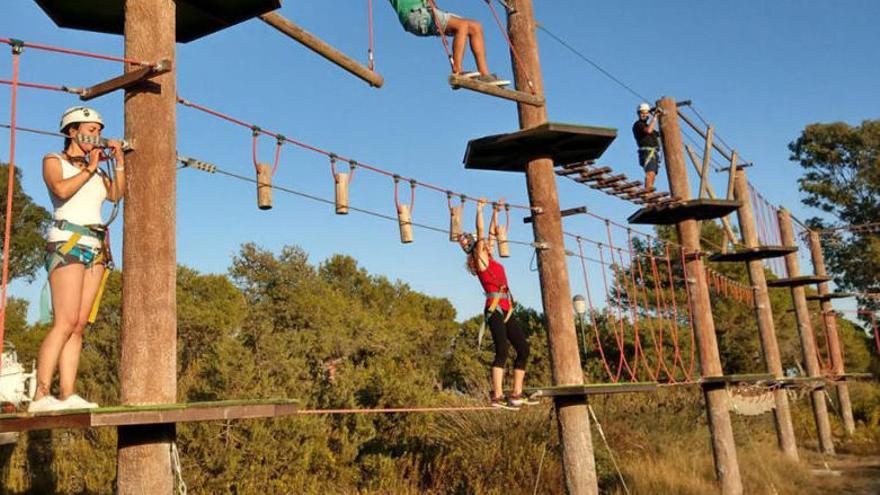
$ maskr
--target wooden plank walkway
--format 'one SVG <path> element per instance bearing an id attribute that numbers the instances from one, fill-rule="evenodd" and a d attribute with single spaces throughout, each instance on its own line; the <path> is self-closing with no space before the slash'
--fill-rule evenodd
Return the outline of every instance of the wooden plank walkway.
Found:
<path id="1" fill-rule="evenodd" d="M 529 388 L 525 388 L 523 392 L 528 395 L 535 397 L 548 397 L 581 395 L 603 395 L 623 393 L 650 392 L 657 391 L 657 382 L 627 382 L 625 383 L 613 383 L 583 384 Z"/>
<path id="2" fill-rule="evenodd" d="M 0 433 L 7 432 L 64 428 L 82 428 L 208 421 L 216 421 L 234 419 L 267 418 L 287 416 L 295 414 L 299 411 L 299 401 L 287 399 L 270 399 L 268 400 L 238 400 L 133 406 L 114 406 L 95 409 L 84 409 L 46 412 L 42 413 L 16 413 L 0 415 Z"/>

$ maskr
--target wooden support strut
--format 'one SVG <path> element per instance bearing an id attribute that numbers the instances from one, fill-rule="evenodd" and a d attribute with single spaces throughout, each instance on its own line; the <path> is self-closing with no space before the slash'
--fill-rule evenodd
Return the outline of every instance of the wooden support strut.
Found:
<path id="1" fill-rule="evenodd" d="M 726 392 L 722 389 L 713 390 L 703 389 L 715 463 L 715 472 L 719 482 L 722 495 L 742 495 L 743 489 Z M 711 302 L 701 257 L 694 257 L 684 263 L 688 290 L 692 307 L 694 331 L 700 365 L 704 377 L 723 376 L 711 307 Z M 665 97 L 656 103 L 662 110 L 660 118 L 664 156 L 671 195 L 686 201 L 691 197 L 682 144 L 682 138 L 676 103 L 672 98 Z M 692 218 L 677 221 L 676 228 L 679 240 L 685 254 L 699 253 L 700 249 L 700 236 L 696 221 Z"/>
<path id="2" fill-rule="evenodd" d="M 825 328 L 828 333 L 832 371 L 833 375 L 841 375 L 845 373 L 843 357 L 836 321 L 830 299 L 820 299 L 821 316 L 825 324 Z M 846 434 L 852 436 L 855 431 L 855 426 L 848 386 L 846 383 L 839 383 L 836 387 L 842 420 Z M 809 237 L 811 257 L 814 268 L 814 273 L 819 276 L 827 275 L 819 233 L 814 231 L 809 231 Z M 818 285 L 818 293 L 820 297 L 829 294 L 828 282 L 823 282 Z"/>
<path id="3" fill-rule="evenodd" d="M 302 28 L 276 12 L 271 12 L 258 16 L 261 20 L 286 35 L 297 41 L 318 54 L 376 88 L 381 87 L 384 83 L 383 77 Z"/>
<path id="4" fill-rule="evenodd" d="M 809 377 L 819 377 L 822 373 L 817 359 L 815 337 L 807 304 L 803 285 L 791 286 L 791 294 L 796 316 L 798 333 L 801 344 L 803 359 Z M 824 454 L 834 454 L 834 446 L 824 393 L 820 391 L 813 391 L 811 397 L 814 419 L 819 440 L 819 446 Z M 793 230 L 791 216 L 786 209 L 780 208 L 777 214 L 782 245 L 796 245 Z M 795 252 L 785 255 L 785 263 L 786 271 L 790 279 L 799 278 L 799 263 L 798 256 Z"/>
<path id="5" fill-rule="evenodd" d="M 167 59 L 163 59 L 154 66 L 142 67 L 130 70 L 122 75 L 83 89 L 79 96 L 82 101 L 87 101 L 107 94 L 117 90 L 130 88 L 159 75 L 164 74 L 172 70 L 172 62 Z"/>
<path id="6" fill-rule="evenodd" d="M 553 385 L 575 385 L 583 383 L 583 373 L 571 303 L 571 290 L 569 282 L 558 196 L 552 160 L 548 158 L 535 158 L 525 165 L 526 179 L 531 207 L 541 207 L 544 213 L 536 216 L 532 226 L 535 241 L 547 243 L 547 249 L 538 249 L 536 253 L 552 380 Z M 566 493 L 570 495 L 598 495 L 598 482 L 586 394 L 554 398 L 558 436 L 562 447 L 560 456 Z M 543 94 L 543 84 L 535 29 L 536 23 L 531 0 L 507 0 L 512 8 L 507 11 L 508 29 L 516 88 L 526 88 L 531 82 L 536 93 Z M 545 106 L 536 106 L 521 102 L 517 107 L 520 127 L 524 129 L 538 126 L 547 122 L 547 111 Z"/>
<path id="7" fill-rule="evenodd" d="M 542 107 L 545 103 L 545 99 L 541 96 L 522 91 L 518 91 L 507 89 L 494 85 L 480 82 L 472 78 L 464 77 L 460 75 L 452 74 L 449 77 L 449 84 L 454 89 L 462 88 L 505 99 L 538 107 Z"/>
<path id="8" fill-rule="evenodd" d="M 754 300 L 753 306 L 766 370 L 778 380 L 785 377 L 781 359 L 763 263 L 758 258 L 746 262 Z M 789 458 L 795 460 L 799 459 L 788 397 L 784 390 L 775 390 L 773 393 L 775 402 L 774 421 L 779 449 Z M 740 169 L 736 176 L 734 195 L 742 203 L 736 212 L 742 236 L 742 243 L 745 248 L 756 248 L 759 243 L 755 218 L 750 199 L 745 171 Z"/>
<path id="9" fill-rule="evenodd" d="M 685 149 L 694 167 L 699 173 L 703 174 L 707 173 L 708 155 L 704 154 L 702 168 L 702 172 L 695 153 L 689 145 L 684 145 Z M 726 216 L 721 218 L 722 223 L 724 228 L 724 232 L 730 243 L 735 247 L 737 243 L 737 239 L 732 229 L 729 219 Z M 706 181 L 705 184 L 707 194 L 710 199 L 717 199 L 710 182 Z M 702 197 L 703 186 L 701 181 L 700 197 Z M 711 141 L 711 126 L 710 128 L 709 141 Z M 705 149 L 703 153 L 707 153 Z"/>

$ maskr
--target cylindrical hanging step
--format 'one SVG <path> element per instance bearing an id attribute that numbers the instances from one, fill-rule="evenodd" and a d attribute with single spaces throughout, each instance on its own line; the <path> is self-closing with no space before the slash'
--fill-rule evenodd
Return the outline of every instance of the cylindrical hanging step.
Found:
<path id="1" fill-rule="evenodd" d="M 413 242 L 413 235 L 411 211 L 409 206 L 404 204 L 398 204 L 397 209 L 400 232 L 400 241 L 405 244 Z"/>
<path id="2" fill-rule="evenodd" d="M 449 242 L 458 242 L 460 237 L 463 232 L 463 228 L 462 217 L 465 204 L 465 198 L 462 194 L 460 202 L 457 206 L 452 204 L 452 193 L 447 191 L 448 204 L 450 213 Z"/>
<path id="3" fill-rule="evenodd" d="M 349 173 L 345 172 L 337 172 L 335 175 L 335 208 L 336 214 L 344 215 L 349 213 L 349 194 L 348 190 L 349 180 Z"/>
<path id="4" fill-rule="evenodd" d="M 259 209 L 264 210 L 272 209 L 272 170 L 270 165 L 266 163 L 259 163 L 257 166 L 257 196 Z"/>
<path id="5" fill-rule="evenodd" d="M 508 241 L 507 231 L 507 227 L 503 225 L 498 225 L 496 228 L 497 232 L 498 250 L 499 256 L 503 258 L 510 257 L 510 253 Z"/>
<path id="6" fill-rule="evenodd" d="M 397 210 L 401 242 L 405 244 L 413 242 L 412 212 L 414 208 L 415 190 L 417 184 L 415 180 L 409 178 L 411 196 L 409 205 L 402 203 L 399 199 L 399 182 L 401 178 L 396 175 L 393 177 L 394 183 L 394 199 Z"/>

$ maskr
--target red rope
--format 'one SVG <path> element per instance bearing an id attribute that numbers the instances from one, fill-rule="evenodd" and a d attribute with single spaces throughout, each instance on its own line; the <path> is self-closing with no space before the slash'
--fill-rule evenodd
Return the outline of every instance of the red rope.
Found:
<path id="1" fill-rule="evenodd" d="M 581 238 L 576 238 L 578 248 L 584 281 L 586 295 L 589 308 L 589 314 L 597 344 L 597 348 L 603 363 L 603 365 L 609 378 L 613 382 L 617 382 L 619 378 L 614 376 L 607 361 L 599 332 L 592 300 L 588 277 L 588 271 L 586 265 Z"/>
<path id="2" fill-rule="evenodd" d="M 395 206 L 399 207 L 401 204 L 399 200 L 399 193 L 398 193 L 400 177 L 395 176 L 393 179 L 394 181 L 394 198 Z M 411 197 L 409 209 L 410 208 L 411 215 L 414 211 L 414 204 L 416 184 L 414 181 L 410 181 Z"/>
<path id="3" fill-rule="evenodd" d="M 530 92 L 536 94 L 536 88 L 526 67 L 518 51 L 512 43 L 507 32 L 502 23 L 492 3 L 492 0 L 485 0 L 490 9 L 496 22 L 514 57 L 518 66 L 523 72 L 526 77 Z"/>
<path id="4" fill-rule="evenodd" d="M 614 382 L 619 381 L 624 367 L 632 379 L 634 375 L 625 357 L 624 349 L 624 345 L 621 327 L 619 331 L 617 322 L 610 322 L 611 328 L 618 346 L 619 355 L 616 374 Z M 599 244 L 598 247 L 600 260 L 602 268 L 603 281 L 606 295 L 606 306 L 611 308 L 612 304 L 609 286 L 607 278 L 607 274 L 606 265 L 604 259 L 604 252 L 603 245 Z M 618 305 L 617 311 L 618 315 L 617 319 L 618 323 L 622 321 L 622 316 Z M 612 317 L 609 311 L 609 322 Z"/>
<path id="5" fill-rule="evenodd" d="M 458 407 L 413 407 L 391 408 L 355 409 L 305 409 L 296 411 L 296 414 L 309 415 L 338 414 L 379 414 L 402 413 L 429 413 L 452 412 L 487 411 L 501 409 L 491 406 L 462 406 Z"/>
<path id="6" fill-rule="evenodd" d="M 436 12 L 437 8 L 436 4 L 434 0 L 427 0 L 430 4 L 430 8 L 433 20 L 438 31 L 441 39 L 442 45 L 449 61 L 452 70 L 454 71 L 454 60 L 453 55 L 449 49 L 448 42 L 446 37 L 445 30 L 439 23 L 439 19 Z"/>
<path id="7" fill-rule="evenodd" d="M 684 250 L 680 247 L 679 254 L 681 259 L 682 273 L 682 279 L 684 280 L 685 292 L 687 296 L 688 310 L 688 314 L 690 323 L 691 335 L 691 367 L 689 375 L 693 373 L 693 368 L 695 360 L 695 349 L 696 345 L 695 336 L 695 326 L 693 317 L 694 309 L 693 301 L 690 292 L 687 270 L 686 269 L 686 258 Z"/>
<path id="8" fill-rule="evenodd" d="M 375 71 L 374 58 L 374 40 L 373 17 L 373 13 L 372 0 L 368 0 L 368 25 L 369 37 L 368 60 L 368 64 L 370 71 Z"/>
<path id="9" fill-rule="evenodd" d="M 626 329 L 624 313 L 622 306 L 622 300 L 620 292 L 620 284 L 619 279 L 621 270 L 620 266 L 614 260 L 614 253 L 615 249 L 609 223 L 606 221 L 606 228 L 609 244 L 608 248 L 612 264 L 611 266 L 614 273 L 614 286 L 618 317 L 619 327 L 619 341 L 621 356 L 624 356 L 624 361 L 629 372 L 631 381 L 637 381 L 637 374 L 639 362 L 638 359 L 638 348 L 634 346 L 634 357 L 632 366 L 628 363 L 625 357 L 625 333 Z"/>
<path id="10" fill-rule="evenodd" d="M 17 95 L 19 70 L 19 62 L 20 48 L 13 47 L 12 55 L 13 73 L 11 92 L 10 123 L 10 154 L 8 166 L 7 194 L 3 248 L 2 279 L 0 283 L 2 290 L 0 313 L 0 366 L 2 366 L 2 353 L 5 330 L 5 320 L 7 305 L 8 271 L 11 247 L 11 233 L 15 170 L 15 160 Z"/>
<path id="11" fill-rule="evenodd" d="M 658 323 L 659 315 L 659 305 L 655 312 L 656 317 L 652 319 L 650 313 L 650 303 L 641 258 L 640 256 L 636 256 L 635 260 L 638 271 L 638 278 L 641 282 L 637 287 L 640 285 L 642 289 L 642 293 L 645 303 L 645 316 L 648 322 L 648 328 L 657 356 L 657 363 L 653 374 L 655 381 L 659 378 L 661 368 L 665 372 L 668 378 L 672 381 L 672 375 L 666 365 L 663 347 L 663 330 L 662 323 Z M 632 270 L 633 247 L 631 234 L 628 239 Z"/>
<path id="12" fill-rule="evenodd" d="M 241 120 L 184 99 L 178 97 L 178 103 L 183 105 L 232 123 L 253 130 L 255 127 L 259 133 L 271 136 L 277 139 L 282 139 L 286 142 L 294 145 L 329 157 L 333 155 L 339 160 L 354 162 L 354 160 L 324 149 L 290 138 L 278 133 L 267 130 Z M 446 194 L 449 190 L 445 188 L 425 182 L 401 176 L 393 172 L 374 166 L 360 162 L 356 162 L 359 167 L 390 177 L 396 176 L 404 180 L 407 180 L 423 187 Z M 510 204 L 510 207 L 530 211 L 534 208 L 526 205 Z M 476 201 L 465 195 L 458 194 L 467 200 Z"/>
<path id="13" fill-rule="evenodd" d="M 20 87 L 24 87 L 62 92 L 76 94 L 82 94 L 82 90 L 79 88 L 72 88 L 65 86 L 59 86 L 49 85 L 19 81 L 18 80 L 15 84 Z M 0 79 L 0 84 L 13 85 L 13 80 Z"/>
<path id="14" fill-rule="evenodd" d="M 131 59 L 112 56 L 83 51 L 64 48 L 29 42 L 21 42 L 22 46 L 34 49 L 60 53 L 90 58 L 119 62 L 148 67 L 155 67 L 157 64 L 153 62 L 147 62 Z M 12 45 L 19 41 L 6 38 L 0 38 L 0 42 Z"/>
<path id="15" fill-rule="evenodd" d="M 876 348 L 877 354 L 880 355 L 880 335 L 878 335 L 878 326 L 875 317 L 871 312 L 870 317 Z"/>

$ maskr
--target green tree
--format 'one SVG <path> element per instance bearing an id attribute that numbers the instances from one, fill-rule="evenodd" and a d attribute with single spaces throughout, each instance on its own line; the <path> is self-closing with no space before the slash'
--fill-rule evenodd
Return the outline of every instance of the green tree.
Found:
<path id="1" fill-rule="evenodd" d="M 21 186 L 22 173 L 20 168 L 16 168 L 13 187 L 12 224 L 11 229 L 12 234 L 10 242 L 9 275 L 10 280 L 22 277 L 32 280 L 43 264 L 45 248 L 45 233 L 51 220 L 51 216 L 47 210 L 33 202 L 32 198 L 24 192 Z M 0 163 L 0 230 L 5 226 L 9 165 L 4 163 Z M 6 251 L 4 247 L 4 257 Z"/>
<path id="2" fill-rule="evenodd" d="M 802 200 L 804 204 L 821 209 L 835 217 L 837 226 L 866 224 L 880 221 L 880 120 L 866 120 L 856 127 L 840 122 L 808 125 L 797 139 L 789 144 L 792 161 L 798 162 L 805 172 L 799 180 L 800 188 L 806 195 Z M 835 282 L 841 289 L 868 292 L 880 292 L 880 238 L 875 231 L 848 232 L 843 230 L 837 235 L 827 236 L 823 247 L 829 271 L 835 275 Z M 809 223 L 815 229 L 829 226 L 819 218 L 812 218 Z M 877 309 L 878 301 L 861 300 L 862 305 Z"/>

